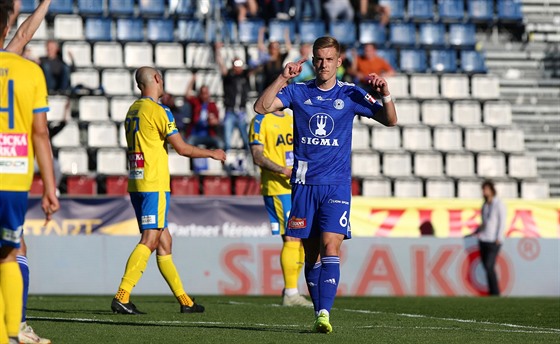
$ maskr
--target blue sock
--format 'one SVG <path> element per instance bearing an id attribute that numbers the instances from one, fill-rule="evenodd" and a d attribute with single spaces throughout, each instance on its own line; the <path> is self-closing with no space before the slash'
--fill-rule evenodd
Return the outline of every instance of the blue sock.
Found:
<path id="1" fill-rule="evenodd" d="M 26 256 L 22 256 L 18 255 L 16 259 L 19 265 L 21 271 L 23 282 L 23 299 L 22 318 L 21 322 L 25 322 L 26 320 L 26 312 L 28 295 L 29 285 L 29 270 L 27 258 Z"/>
<path id="2" fill-rule="evenodd" d="M 334 302 L 340 277 L 340 258 L 337 256 L 327 256 L 321 258 L 322 267 L 320 276 L 319 289 L 319 310 L 325 310 L 330 312 Z"/>
<path id="3" fill-rule="evenodd" d="M 314 305 L 314 307 L 316 314 L 319 310 L 319 283 L 321 271 L 321 262 L 318 262 L 313 265 L 306 262 L 305 265 L 304 273 L 310 297 Z"/>

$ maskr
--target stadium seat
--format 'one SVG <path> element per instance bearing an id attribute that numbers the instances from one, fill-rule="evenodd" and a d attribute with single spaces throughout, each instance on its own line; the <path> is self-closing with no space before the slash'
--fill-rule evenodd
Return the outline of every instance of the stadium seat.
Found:
<path id="1" fill-rule="evenodd" d="M 481 177 L 489 178 L 504 177 L 506 174 L 506 165 L 505 156 L 500 153 L 480 153 L 477 157 L 477 175 Z"/>
<path id="2" fill-rule="evenodd" d="M 422 119 L 422 123 L 426 125 L 433 126 L 445 125 L 450 123 L 450 107 L 449 102 L 442 100 L 429 100 L 423 102 L 421 107 Z"/>
<path id="3" fill-rule="evenodd" d="M 75 71 L 71 73 L 70 77 L 71 81 L 71 86 L 74 87 L 81 85 L 82 86 L 91 89 L 98 89 L 100 86 L 100 81 L 99 72 L 94 69 L 81 69 Z"/>
<path id="4" fill-rule="evenodd" d="M 519 196 L 518 189 L 518 185 L 516 181 L 504 179 L 505 180 L 498 180 L 494 181 L 496 192 L 499 197 L 503 199 L 507 199 L 518 198 Z"/>
<path id="5" fill-rule="evenodd" d="M 391 197 L 391 184 L 389 180 L 385 179 L 380 179 L 376 178 L 374 179 L 364 179 L 362 183 L 362 196 L 369 197 Z"/>
<path id="6" fill-rule="evenodd" d="M 198 176 L 189 176 L 185 177 L 171 177 L 171 194 L 175 196 L 184 195 L 200 195 L 200 182 Z"/>
<path id="7" fill-rule="evenodd" d="M 83 122 L 100 121 L 104 121 L 109 120 L 109 108 L 108 99 L 103 96 L 84 96 L 79 99 L 79 120 Z"/>
<path id="8" fill-rule="evenodd" d="M 129 108 L 137 98 L 128 96 L 130 97 L 112 97 L 110 101 L 110 115 L 111 119 L 115 122 L 123 122 L 125 118 Z"/>
<path id="9" fill-rule="evenodd" d="M 64 147 L 80 147 L 80 130 L 77 122 L 69 121 L 59 134 L 52 138 L 52 145 L 57 148 Z"/>
<path id="10" fill-rule="evenodd" d="M 435 99 L 440 98 L 439 93 L 439 83 L 437 75 L 416 74 L 418 75 L 412 75 L 410 81 L 411 96 L 415 98 L 426 99 Z"/>
<path id="11" fill-rule="evenodd" d="M 433 136 L 433 141 L 434 149 L 440 151 L 444 152 L 463 151 L 463 144 L 462 133 L 461 129 L 455 126 L 435 126 Z"/>
<path id="12" fill-rule="evenodd" d="M 298 30 L 301 43 L 313 43 L 316 39 L 320 37 L 325 36 L 326 32 L 324 22 L 320 21 L 303 21 L 299 23 Z"/>
<path id="13" fill-rule="evenodd" d="M 116 16 L 125 16 L 130 17 L 134 15 L 134 0 L 108 0 L 108 10 L 111 15 Z"/>
<path id="14" fill-rule="evenodd" d="M 183 68 L 185 64 L 184 59 L 184 50 L 181 44 L 174 43 L 158 43 L 155 47 L 155 63 L 157 67 L 166 69 L 171 68 Z"/>
<path id="15" fill-rule="evenodd" d="M 192 160 L 192 164 L 194 172 L 198 174 L 216 176 L 224 175 L 225 172 L 223 164 L 221 162 L 208 158 L 196 158 Z"/>
<path id="16" fill-rule="evenodd" d="M 433 20 L 434 14 L 434 0 L 408 0 L 408 18 L 417 21 L 422 21 Z"/>
<path id="17" fill-rule="evenodd" d="M 357 178 L 352 178 L 351 183 L 351 188 L 352 196 L 359 196 L 362 194 L 361 185 L 361 179 Z"/>
<path id="18" fill-rule="evenodd" d="M 155 42 L 173 42 L 175 37 L 174 36 L 174 24 L 173 20 L 169 19 L 150 19 L 147 21 L 147 25 L 146 36 L 148 41 Z"/>
<path id="19" fill-rule="evenodd" d="M 186 88 L 192 77 L 192 75 L 190 72 L 183 70 L 169 70 L 165 72 L 165 84 L 164 82 L 165 91 L 173 95 L 185 95 Z"/>
<path id="20" fill-rule="evenodd" d="M 523 18 L 522 5 L 522 1 L 518 0 L 497 0 L 497 8 L 498 20 L 507 22 L 512 21 L 521 21 Z"/>
<path id="21" fill-rule="evenodd" d="M 35 33 L 33 36 L 34 41 L 35 40 L 47 40 L 49 37 L 47 29 L 47 25 L 46 20 L 42 20 L 40 24 Z M 17 21 L 17 26 L 20 27 L 23 22 L 30 16 L 28 15 L 22 14 L 18 16 Z M 38 57 L 43 56 L 45 55 L 43 54 L 38 54 L 34 52 Z M 40 42 L 40 44 L 44 46 L 44 42 Z"/>
<path id="22" fill-rule="evenodd" d="M 458 101 L 454 101 L 452 109 L 453 115 L 453 123 L 462 126 L 480 125 L 482 116 L 481 113 L 481 106 L 479 101 L 465 100 Z"/>
<path id="23" fill-rule="evenodd" d="M 147 43 L 126 43 L 124 47 L 124 61 L 125 67 L 132 68 L 138 68 L 144 66 L 153 66 L 153 49 L 151 44 Z"/>
<path id="24" fill-rule="evenodd" d="M 212 47 L 206 44 L 188 44 L 185 52 L 186 58 L 186 64 L 188 68 L 210 68 L 214 66 L 214 53 Z"/>
<path id="25" fill-rule="evenodd" d="M 60 148 L 58 152 L 58 160 L 60 165 L 60 169 L 63 174 L 68 175 L 81 175 L 89 173 L 88 166 L 88 156 L 86 150 L 83 148 Z"/>
<path id="26" fill-rule="evenodd" d="M 62 41 L 73 40 L 84 40 L 84 35 L 82 17 L 77 15 L 57 15 L 54 20 L 54 38 L 58 40 L 64 40 Z"/>
<path id="27" fill-rule="evenodd" d="M 392 128 L 377 126 L 372 127 L 371 144 L 372 150 L 379 151 L 393 151 L 401 149 L 401 139 L 400 130 L 397 128 Z"/>
<path id="28" fill-rule="evenodd" d="M 483 75 L 475 75 L 471 77 L 472 98 L 481 99 L 500 99 L 500 87 L 499 78 L 495 76 Z"/>
<path id="29" fill-rule="evenodd" d="M 362 44 L 373 43 L 377 46 L 380 46 L 386 43 L 386 26 L 381 25 L 377 22 L 371 21 L 361 21 L 359 25 L 359 42 Z"/>
<path id="30" fill-rule="evenodd" d="M 112 27 L 112 23 L 111 19 L 107 18 L 86 18 L 85 25 L 85 34 L 86 40 L 93 41 L 111 41 L 113 38 Z"/>
<path id="31" fill-rule="evenodd" d="M 394 197 L 405 198 L 418 198 L 423 197 L 423 185 L 421 180 L 413 179 L 396 179 L 394 183 Z"/>
<path id="32" fill-rule="evenodd" d="M 354 126 L 352 136 L 352 150 L 369 150 L 369 146 L 370 138 L 369 129 L 368 127 L 363 125 L 358 125 L 360 126 Z"/>
<path id="33" fill-rule="evenodd" d="M 254 196 L 261 195 L 261 191 L 260 184 L 259 180 L 253 177 L 247 176 L 237 176 L 234 180 L 234 195 L 239 196 Z"/>
<path id="34" fill-rule="evenodd" d="M 36 6 L 36 0 L 21 0 L 20 3 L 20 13 L 31 13 L 35 10 Z"/>
<path id="35" fill-rule="evenodd" d="M 223 47 L 220 51 L 221 55 L 223 61 L 227 64 L 231 63 L 235 58 L 240 58 L 244 61 L 247 61 L 246 57 L 245 48 L 243 45 L 228 45 Z"/>
<path id="36" fill-rule="evenodd" d="M 441 78 L 441 89 L 443 97 L 449 99 L 461 99 L 470 98 L 469 91 L 469 81 L 468 76 L 460 74 L 444 74 Z"/>
<path id="37" fill-rule="evenodd" d="M 199 74 L 200 78 L 200 82 L 207 85 L 211 91 L 211 95 L 218 97 L 223 97 L 223 86 L 222 77 L 220 73 L 216 71 L 207 71 Z M 252 105 L 249 107 L 252 108 Z"/>
<path id="38" fill-rule="evenodd" d="M 232 194 L 232 187 L 231 178 L 226 176 L 227 177 L 217 176 L 205 176 L 202 180 L 203 195 L 208 196 L 228 196 Z"/>
<path id="39" fill-rule="evenodd" d="M 96 67 L 101 68 L 118 68 L 123 66 L 123 53 L 121 45 L 115 42 L 98 42 L 93 45 L 93 62 Z"/>
<path id="40" fill-rule="evenodd" d="M 295 24 L 293 21 L 271 20 L 268 26 L 268 37 L 269 41 L 273 41 L 281 43 L 285 43 L 286 30 L 288 30 L 291 43 L 295 41 Z"/>
<path id="41" fill-rule="evenodd" d="M 548 182 L 542 181 L 521 181 L 521 197 L 528 200 L 531 199 L 549 199 L 550 195 Z"/>
<path id="42" fill-rule="evenodd" d="M 438 152 L 422 152 L 414 154 L 413 158 L 414 168 L 414 174 L 419 177 L 439 177 L 443 176 L 443 160 L 442 155 Z"/>
<path id="43" fill-rule="evenodd" d="M 426 198 L 445 198 L 449 199 L 455 197 L 455 186 L 453 180 L 443 179 L 428 179 L 426 182 Z"/>
<path id="44" fill-rule="evenodd" d="M 474 158 L 471 153 L 447 153 L 445 159 L 445 167 L 446 175 L 450 177 L 456 178 L 460 178 L 471 177 L 475 175 L 475 167 Z"/>
<path id="45" fill-rule="evenodd" d="M 391 88 L 391 94 L 398 99 L 402 98 L 406 98 L 409 96 L 408 85 L 409 84 L 408 80 L 408 76 L 404 75 L 395 75 L 393 76 L 389 76 L 385 78 L 390 86 Z"/>
<path id="46" fill-rule="evenodd" d="M 201 20 L 179 20 L 177 24 L 177 37 L 180 42 L 193 42 L 200 43 L 205 41 L 205 37 L 206 35 L 204 25 Z"/>
<path id="47" fill-rule="evenodd" d="M 430 68 L 432 72 L 445 73 L 455 73 L 457 70 L 456 52 L 452 50 L 430 50 Z"/>
<path id="48" fill-rule="evenodd" d="M 124 148 L 127 147 L 126 135 L 125 124 L 123 120 L 118 126 L 118 138 L 119 146 Z"/>
<path id="49" fill-rule="evenodd" d="M 402 139 L 403 147 L 406 150 L 414 151 L 431 150 L 432 148 L 431 132 L 429 128 L 424 126 L 414 126 L 412 127 L 404 127 L 402 133 L 403 141 Z"/>
<path id="50" fill-rule="evenodd" d="M 52 0 L 51 4 L 50 4 L 48 12 L 51 14 L 69 14 L 73 13 L 74 8 L 73 7 L 74 0 Z"/>
<path id="51" fill-rule="evenodd" d="M 139 0 L 138 3 L 139 11 L 142 16 L 156 16 L 160 17 L 164 15 L 165 11 L 165 0 Z"/>
<path id="52" fill-rule="evenodd" d="M 523 130 L 517 129 L 513 129 L 503 128 L 496 130 L 496 150 L 503 152 L 510 153 L 520 153 L 525 151 L 524 138 L 524 134 Z"/>
<path id="53" fill-rule="evenodd" d="M 410 125 L 415 125 L 420 123 L 420 107 L 417 101 L 413 100 L 400 100 L 395 102 L 395 106 L 398 114 L 398 121 L 399 125 L 403 126 Z"/>
<path id="54" fill-rule="evenodd" d="M 117 69 L 113 70 L 102 70 L 102 85 L 104 90 L 107 95 L 132 95 L 132 81 L 131 74 L 126 70 L 122 70 Z"/>
<path id="55" fill-rule="evenodd" d="M 494 0 L 467 0 L 468 10 L 468 14 L 471 20 L 483 22 L 491 22 L 494 18 Z"/>
<path id="56" fill-rule="evenodd" d="M 128 178 L 125 176 L 105 176 L 105 194 L 112 196 L 126 196 L 128 193 L 127 188 L 128 190 Z"/>
<path id="57" fill-rule="evenodd" d="M 66 182 L 67 186 L 66 187 L 66 194 L 72 196 L 78 196 L 97 195 L 97 183 L 95 178 L 87 176 L 81 175 L 79 176 L 71 176 L 67 177 Z"/>
<path id="58" fill-rule="evenodd" d="M 190 159 L 180 155 L 173 150 L 170 150 L 168 155 L 169 167 L 169 171 L 171 176 L 187 176 L 192 174 L 190 163 Z"/>
<path id="59" fill-rule="evenodd" d="M 104 14 L 105 8 L 105 1 L 80 0 L 78 0 L 77 4 L 78 6 L 78 12 L 81 16 L 88 15 L 101 16 Z"/>
<path id="60" fill-rule="evenodd" d="M 425 23 L 420 25 L 420 35 L 419 33 L 420 44 L 426 46 L 445 46 L 445 26 L 440 23 Z"/>
<path id="61" fill-rule="evenodd" d="M 535 178 L 538 176 L 537 169 L 537 162 L 535 156 L 523 155 L 510 155 L 508 165 L 509 169 L 509 176 L 513 178 L 523 179 L 524 178 Z"/>
<path id="62" fill-rule="evenodd" d="M 477 199 L 477 200 L 481 198 L 481 186 L 482 182 L 479 179 L 463 180 L 462 179 L 458 181 L 457 188 L 457 198 L 464 199 Z"/>
<path id="63" fill-rule="evenodd" d="M 391 19 L 403 19 L 404 17 L 405 8 L 404 4 L 404 0 L 379 0 L 379 4 L 384 6 L 388 6 L 390 10 L 390 15 Z"/>
<path id="64" fill-rule="evenodd" d="M 426 58 L 426 54 L 424 50 L 416 49 L 404 49 L 400 51 L 400 70 L 404 72 L 411 73 L 423 73 L 427 70 Z"/>
<path id="65" fill-rule="evenodd" d="M 410 154 L 406 153 L 393 152 L 383 153 L 382 159 L 382 163 L 383 175 L 390 177 L 406 177 L 411 175 L 412 163 Z"/>
<path id="66" fill-rule="evenodd" d="M 259 31 L 265 24 L 263 20 L 247 20 L 239 23 L 238 26 L 238 41 L 245 44 L 257 44 L 258 40 Z"/>
<path id="67" fill-rule="evenodd" d="M 461 68 L 464 73 L 474 74 L 475 73 L 486 73 L 487 71 L 485 64 L 485 59 L 483 54 L 479 52 L 475 51 L 465 50 L 460 51 L 461 64 Z"/>
<path id="68" fill-rule="evenodd" d="M 380 159 L 378 153 L 360 153 L 352 152 L 352 175 L 358 177 L 368 177 L 379 176 L 380 172 Z"/>
<path id="69" fill-rule="evenodd" d="M 117 27 L 117 40 L 122 41 L 133 41 L 138 42 L 144 40 L 144 24 L 142 19 L 132 18 L 119 18 L 116 23 Z"/>
<path id="70" fill-rule="evenodd" d="M 195 1 L 197 0 L 169 0 L 169 13 L 172 14 L 182 17 L 188 16 L 192 16 L 195 12 L 196 8 L 196 4 Z"/>
<path id="71" fill-rule="evenodd" d="M 69 98 L 65 96 L 55 95 L 49 95 L 48 98 L 49 110 L 47 113 L 47 121 L 60 121 L 64 120 L 66 110 L 66 106 L 69 105 Z"/>
<path id="72" fill-rule="evenodd" d="M 392 49 L 377 49 L 377 55 L 381 57 L 387 61 L 394 69 L 399 70 L 399 66 L 397 62 L 397 54 L 396 50 Z"/>
<path id="73" fill-rule="evenodd" d="M 87 132 L 87 141 L 88 147 L 96 148 L 105 147 L 118 147 L 118 134 L 116 125 L 111 121 L 102 121 L 98 122 L 92 122 L 88 125 Z"/>
<path id="74" fill-rule="evenodd" d="M 450 45 L 454 47 L 473 47 L 476 43 L 476 32 L 474 24 L 467 24 L 455 23 L 449 25 L 449 29 L 448 40 Z"/>
<path id="75" fill-rule="evenodd" d="M 464 17 L 464 0 L 438 0 L 439 15 L 439 19 L 444 22 L 455 22 L 462 21 Z"/>
<path id="76" fill-rule="evenodd" d="M 334 22 L 329 22 L 329 35 L 333 37 L 337 37 L 340 43 L 344 45 L 350 45 L 356 43 L 356 27 L 352 21 L 338 21 Z"/>
<path id="77" fill-rule="evenodd" d="M 127 166 L 128 165 L 126 151 L 122 149 L 118 148 L 99 148 L 96 153 L 96 162 L 97 166 L 96 170 L 98 174 L 105 175 L 128 175 Z"/>
<path id="78" fill-rule="evenodd" d="M 484 104 L 483 114 L 484 116 L 484 124 L 495 127 L 502 126 L 508 126 L 512 124 L 512 112 L 511 103 L 506 101 L 486 101 Z"/>
<path id="79" fill-rule="evenodd" d="M 62 46 L 62 53 L 64 61 L 71 61 L 69 54 L 71 53 L 73 57 L 74 61 L 74 66 L 78 68 L 87 67 L 91 67 L 92 63 L 92 59 L 91 46 L 86 42 L 65 42 Z"/>
<path id="80" fill-rule="evenodd" d="M 39 173 L 35 173 L 33 177 L 32 183 L 29 191 L 29 195 L 36 196 L 42 196 L 44 191 L 44 184 Z"/>
<path id="81" fill-rule="evenodd" d="M 416 29 L 414 24 L 410 23 L 392 23 L 390 27 L 390 43 L 395 46 L 414 46 L 416 43 Z"/>
<path id="82" fill-rule="evenodd" d="M 493 137 L 493 133 L 491 128 L 485 127 L 471 127 L 465 129 L 465 148 L 470 151 L 477 152 L 486 152 L 494 150 Z"/>

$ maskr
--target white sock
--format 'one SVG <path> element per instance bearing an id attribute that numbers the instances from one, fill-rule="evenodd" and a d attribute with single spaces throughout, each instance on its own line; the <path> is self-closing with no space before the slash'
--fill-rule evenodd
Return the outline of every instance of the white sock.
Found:
<path id="1" fill-rule="evenodd" d="M 288 288 L 284 290 L 284 294 L 288 296 L 298 295 L 297 294 L 299 293 L 297 288 Z"/>
<path id="2" fill-rule="evenodd" d="M 318 314 L 325 313 L 328 317 L 329 315 L 329 311 L 328 311 L 325 309 L 320 309 Z"/>

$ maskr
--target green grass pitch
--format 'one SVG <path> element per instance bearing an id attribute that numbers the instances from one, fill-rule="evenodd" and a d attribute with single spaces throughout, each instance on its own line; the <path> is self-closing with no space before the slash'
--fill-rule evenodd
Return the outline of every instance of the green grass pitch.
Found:
<path id="1" fill-rule="evenodd" d="M 327 335 L 310 332 L 313 319 L 313 311 L 305 308 L 288 308 L 278 306 L 280 297 L 253 297 L 201 296 L 196 299 L 206 307 L 206 314 L 180 314 L 176 300 L 169 296 L 133 296 L 132 301 L 148 315 L 135 316 L 113 315 L 110 310 L 111 296 L 32 296 L 29 300 L 28 321 L 40 335 L 51 339 L 54 344 L 73 343 L 243 343 L 281 343 L 285 344 L 306 343 L 478 343 L 560 343 L 560 298 L 427 298 L 417 297 L 337 298 L 331 317 L 334 333 Z"/>

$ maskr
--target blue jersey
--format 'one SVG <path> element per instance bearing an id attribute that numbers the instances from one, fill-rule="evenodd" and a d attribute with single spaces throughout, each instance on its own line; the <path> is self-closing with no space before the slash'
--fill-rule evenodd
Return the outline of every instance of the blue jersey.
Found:
<path id="1" fill-rule="evenodd" d="M 314 79 L 306 82 L 290 84 L 279 92 L 277 96 L 282 102 L 284 106 L 292 109 L 294 113 L 294 166 L 291 183 L 315 185 L 351 184 L 351 150 L 353 121 L 355 115 L 372 118 L 383 107 L 371 95 L 353 84 L 337 81 L 333 88 L 329 90 L 322 90 L 317 87 Z"/>

